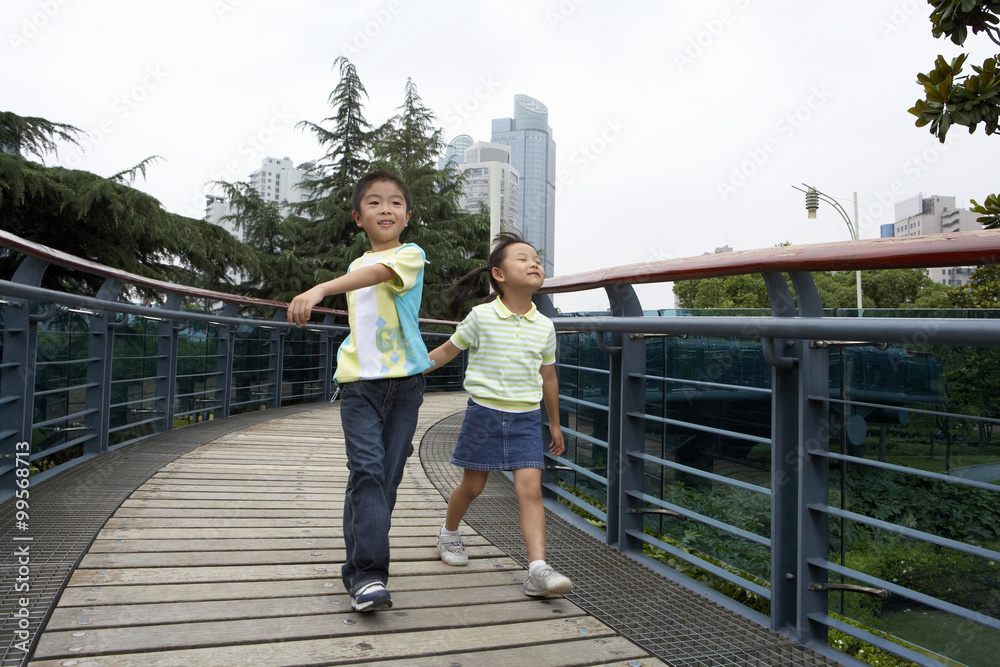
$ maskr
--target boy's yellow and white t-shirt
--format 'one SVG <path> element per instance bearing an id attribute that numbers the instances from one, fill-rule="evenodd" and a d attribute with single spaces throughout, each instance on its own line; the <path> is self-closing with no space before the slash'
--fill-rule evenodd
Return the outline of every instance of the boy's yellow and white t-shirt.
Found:
<path id="1" fill-rule="evenodd" d="M 360 380 L 397 378 L 420 374 L 430 366 L 427 350 L 419 331 L 419 310 L 421 301 L 425 260 L 424 251 L 414 244 L 404 244 L 398 247 L 376 252 L 368 252 L 352 262 L 347 272 L 376 264 L 382 264 L 392 269 L 396 277 L 382 283 L 347 293 L 350 332 L 339 348 L 335 378 L 339 384 Z"/>
<path id="2" fill-rule="evenodd" d="M 480 405 L 509 412 L 527 412 L 538 408 L 543 395 L 540 366 L 555 364 L 556 343 L 554 327 L 550 319 L 538 312 L 535 304 L 524 316 L 512 314 L 498 297 L 489 303 L 477 305 L 459 325 L 450 340 L 457 348 L 469 350 L 469 361 L 463 386 L 473 400 Z"/>

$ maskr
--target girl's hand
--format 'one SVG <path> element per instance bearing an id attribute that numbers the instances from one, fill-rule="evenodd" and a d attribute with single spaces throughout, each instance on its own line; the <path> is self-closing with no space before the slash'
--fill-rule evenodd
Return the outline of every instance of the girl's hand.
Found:
<path id="1" fill-rule="evenodd" d="M 549 454 L 556 456 L 561 455 L 565 450 L 564 438 L 561 430 L 558 426 L 549 427 L 552 440 L 549 447 Z"/>

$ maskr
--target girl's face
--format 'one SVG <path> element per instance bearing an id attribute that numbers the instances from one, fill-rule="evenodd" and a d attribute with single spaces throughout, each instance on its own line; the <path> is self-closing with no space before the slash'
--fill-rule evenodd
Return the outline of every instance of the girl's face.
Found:
<path id="1" fill-rule="evenodd" d="M 534 248 L 526 243 L 517 243 L 509 245 L 505 250 L 503 259 L 499 267 L 492 270 L 493 276 L 503 288 L 529 288 L 534 291 L 540 288 L 545 277 L 543 264 Z"/>

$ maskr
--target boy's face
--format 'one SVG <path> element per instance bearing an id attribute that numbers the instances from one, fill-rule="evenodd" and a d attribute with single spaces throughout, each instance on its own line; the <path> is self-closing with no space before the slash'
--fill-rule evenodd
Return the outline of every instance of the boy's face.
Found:
<path id="1" fill-rule="evenodd" d="M 399 236 L 408 223 L 411 213 L 407 210 L 405 198 L 398 186 L 390 181 L 374 181 L 368 188 L 360 200 L 360 212 L 354 211 L 353 216 L 359 227 L 364 229 L 370 241 L 373 251 L 384 250 L 400 246 Z"/>

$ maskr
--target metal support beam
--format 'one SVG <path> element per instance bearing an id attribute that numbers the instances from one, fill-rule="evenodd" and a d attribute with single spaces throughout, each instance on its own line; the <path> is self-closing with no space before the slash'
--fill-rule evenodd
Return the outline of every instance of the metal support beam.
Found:
<path id="1" fill-rule="evenodd" d="M 89 356 L 91 360 L 87 367 L 87 384 L 85 406 L 87 413 L 83 420 L 83 426 L 88 437 L 83 446 L 84 456 L 100 455 L 108 450 L 109 434 L 112 366 L 114 338 L 114 320 L 118 313 L 112 310 L 101 310 L 89 315 Z M 107 279 L 95 295 L 100 301 L 117 302 L 123 285 L 116 279 Z"/>
<path id="2" fill-rule="evenodd" d="M 627 535 L 629 531 L 642 530 L 643 514 L 629 514 L 629 492 L 643 492 L 643 466 L 641 462 L 629 460 L 628 451 L 642 451 L 645 425 L 643 420 L 626 416 L 631 413 L 643 414 L 645 407 L 645 383 L 642 377 L 645 371 L 645 341 L 640 337 L 631 337 L 627 334 L 611 334 L 610 349 L 618 351 L 610 356 L 610 381 L 608 422 L 607 501 L 607 541 L 623 551 L 641 549 L 641 545 Z M 639 317 L 643 315 L 641 305 L 631 285 L 620 283 L 606 289 L 609 300 L 612 317 Z M 599 339 L 604 333 L 594 332 Z"/>
<path id="3" fill-rule="evenodd" d="M 164 320 L 159 323 L 157 358 L 156 402 L 155 406 L 161 418 L 156 423 L 155 432 L 164 432 L 172 429 L 176 407 L 177 370 L 179 351 L 179 330 L 176 322 L 172 320 Z M 183 299 L 179 294 L 170 293 L 162 307 L 169 310 L 178 310 L 181 306 Z"/>

